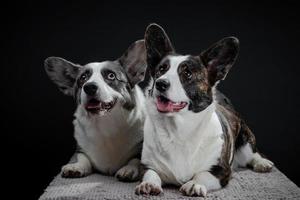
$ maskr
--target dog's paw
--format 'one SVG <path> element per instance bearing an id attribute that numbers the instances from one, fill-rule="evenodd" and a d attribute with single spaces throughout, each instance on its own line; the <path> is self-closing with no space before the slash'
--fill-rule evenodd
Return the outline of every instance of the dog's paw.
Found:
<path id="1" fill-rule="evenodd" d="M 200 184 L 198 184 L 193 181 L 190 181 L 181 186 L 180 190 L 179 190 L 183 195 L 190 196 L 198 196 L 205 197 L 207 193 L 207 190 L 205 186 Z"/>
<path id="2" fill-rule="evenodd" d="M 63 166 L 61 171 L 62 171 L 61 175 L 63 176 L 61 177 L 70 178 L 77 178 L 82 177 L 88 175 L 85 173 L 85 169 L 81 166 L 75 163 L 73 164 L 67 164 Z"/>
<path id="3" fill-rule="evenodd" d="M 253 169 L 254 171 L 259 172 L 267 172 L 271 171 L 272 167 L 273 167 L 274 163 L 269 160 L 265 158 L 259 157 L 261 158 L 257 158 L 252 161 Z"/>
<path id="4" fill-rule="evenodd" d="M 127 165 L 125 166 L 124 166 L 116 172 L 115 177 L 121 181 L 136 181 L 138 178 L 139 174 L 139 170 L 137 166 L 133 165 Z"/>
<path id="5" fill-rule="evenodd" d="M 140 195 L 150 195 L 148 194 L 153 195 L 159 195 L 163 191 L 161 187 L 161 186 L 148 182 L 143 182 L 139 184 L 135 189 L 135 194 Z"/>

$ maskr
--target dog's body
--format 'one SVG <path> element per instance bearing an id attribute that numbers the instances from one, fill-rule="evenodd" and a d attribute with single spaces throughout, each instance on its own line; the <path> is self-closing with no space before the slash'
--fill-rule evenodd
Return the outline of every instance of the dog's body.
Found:
<path id="1" fill-rule="evenodd" d="M 156 169 L 164 183 L 171 184 L 181 185 L 190 180 L 194 176 L 195 172 L 209 170 L 212 166 L 216 164 L 222 150 L 223 140 L 221 139 L 222 131 L 222 127 L 218 119 L 215 109 L 216 106 L 213 104 L 203 112 L 195 114 L 191 113 L 178 114 L 171 118 L 161 116 L 157 111 L 153 103 L 150 103 L 149 107 L 153 107 L 149 114 L 150 115 L 145 122 L 145 142 L 142 157 L 143 164 L 144 164 L 151 169 Z"/>
<path id="2" fill-rule="evenodd" d="M 146 31 L 145 40 L 147 52 L 147 61 L 149 72 L 152 78 L 152 86 L 146 99 L 147 113 L 144 129 L 144 141 L 142 155 L 142 163 L 147 168 L 142 183 L 136 187 L 136 194 L 158 194 L 162 191 L 161 184 L 172 184 L 181 186 L 180 191 L 184 194 L 190 196 L 205 196 L 208 191 L 218 189 L 226 185 L 230 179 L 232 167 L 251 165 L 255 171 L 263 172 L 271 170 L 273 163 L 262 157 L 256 151 L 254 135 L 243 121 L 225 96 L 220 93 L 216 88 L 218 81 L 224 79 L 235 59 L 238 51 L 238 41 L 234 38 L 226 38 L 217 43 L 199 56 L 184 56 L 176 54 L 167 36 L 161 27 L 155 24 L 149 26 Z"/>
<path id="3" fill-rule="evenodd" d="M 91 173 L 93 169 L 102 173 L 110 175 L 115 175 L 121 180 L 131 181 L 137 179 L 139 174 L 139 158 L 142 146 L 144 118 L 144 96 L 140 88 L 136 84 L 143 79 L 143 75 L 146 67 L 145 62 L 145 55 L 144 41 L 136 41 L 121 58 L 115 61 L 107 61 L 96 63 L 90 63 L 84 66 L 79 66 L 60 58 L 54 57 L 48 58 L 45 62 L 46 70 L 49 76 L 59 87 L 66 94 L 73 95 L 77 101 L 78 105 L 75 113 L 74 128 L 74 135 L 78 145 L 78 149 L 72 162 L 62 167 L 62 176 L 67 177 L 80 177 L 85 176 Z"/>
<path id="4" fill-rule="evenodd" d="M 131 158 L 138 158 L 142 148 L 144 115 L 143 106 L 144 98 L 140 88 L 137 85 L 132 91 L 132 95 L 135 99 L 136 105 L 132 110 L 128 110 L 119 103 L 116 103 L 115 107 L 108 115 L 100 116 L 90 116 L 82 106 L 78 107 L 75 113 L 76 118 L 73 122 L 75 130 L 74 136 L 80 148 L 78 150 L 88 155 L 90 161 L 95 169 L 103 173 L 111 175 L 115 174 L 117 170 L 124 166 Z"/>

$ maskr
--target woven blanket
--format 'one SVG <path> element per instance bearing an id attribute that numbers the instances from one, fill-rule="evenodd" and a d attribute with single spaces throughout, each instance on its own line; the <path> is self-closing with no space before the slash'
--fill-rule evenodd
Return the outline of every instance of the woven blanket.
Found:
<path id="1" fill-rule="evenodd" d="M 98 200 L 102 199 L 113 200 L 142 199 L 161 199 L 165 200 L 184 199 L 203 199 L 205 198 L 183 196 L 176 187 L 171 187 L 163 188 L 163 193 L 158 196 L 138 196 L 134 194 L 134 189 L 138 182 L 130 183 L 119 182 L 116 178 L 112 177 L 95 174 L 82 178 L 75 178 L 71 179 L 67 178 L 62 178 L 60 174 L 58 174 L 46 189 L 40 198 L 40 200 L 56 200 L 81 199 Z M 209 192 L 205 199 L 210 200 L 217 200 L 224 199 L 235 200 L 240 199 L 244 200 L 249 199 L 268 199 L 272 200 L 279 199 L 300 199 L 300 188 L 292 182 L 282 173 L 278 169 L 274 167 L 270 173 L 257 173 L 247 169 L 242 169 L 234 172 L 231 180 L 225 188 L 217 191 Z"/>

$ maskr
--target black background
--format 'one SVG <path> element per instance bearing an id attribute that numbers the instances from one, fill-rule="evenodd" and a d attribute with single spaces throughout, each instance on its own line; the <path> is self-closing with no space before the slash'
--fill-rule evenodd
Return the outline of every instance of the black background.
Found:
<path id="1" fill-rule="evenodd" d="M 11 194 L 35 198 L 39 196 L 50 181 L 60 171 L 60 167 L 68 161 L 75 148 L 75 142 L 73 138 L 72 115 L 75 109 L 75 104 L 72 98 L 63 95 L 47 77 L 43 67 L 43 60 L 50 56 L 59 56 L 80 64 L 96 61 L 111 60 L 119 57 L 132 42 L 143 37 L 146 26 L 152 22 L 160 23 L 166 30 L 179 53 L 197 54 L 214 42 L 226 36 L 234 35 L 240 39 L 241 45 L 239 58 L 224 82 L 218 86 L 231 100 L 243 116 L 257 137 L 258 148 L 265 154 L 296 184 L 300 185 L 299 168 L 300 139 L 299 126 L 299 57 L 300 50 L 299 8 L 294 1 L 254 3 L 220 1 L 216 2 L 186 1 L 177 2 L 173 1 L 126 2 L 120 3 L 109 1 L 90 4 L 61 3 L 14 3 L 2 7 L 2 45 L 4 49 L 1 67 L 1 115 L 4 119 L 1 143 L 4 148 L 1 164 L 8 168 L 1 174 L 9 176 L 8 188 L 18 188 L 18 191 Z"/>

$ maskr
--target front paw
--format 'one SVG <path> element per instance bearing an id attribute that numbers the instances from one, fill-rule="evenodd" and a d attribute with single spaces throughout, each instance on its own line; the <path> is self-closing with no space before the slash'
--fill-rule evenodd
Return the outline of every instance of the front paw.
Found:
<path id="1" fill-rule="evenodd" d="M 205 186 L 200 184 L 198 184 L 193 181 L 190 181 L 181 186 L 180 191 L 180 192 L 184 194 L 182 195 L 191 196 L 200 196 L 205 197 L 207 193 L 207 190 Z"/>
<path id="2" fill-rule="evenodd" d="M 82 177 L 87 175 L 87 173 L 85 173 L 85 169 L 79 165 L 75 163 L 76 164 L 67 164 L 63 166 L 61 172 L 62 170 L 62 172 L 61 176 L 65 178 L 77 178 Z"/>
<path id="3" fill-rule="evenodd" d="M 135 189 L 135 193 L 138 195 L 143 195 L 143 194 L 147 195 L 151 194 L 149 195 L 157 195 L 161 193 L 162 193 L 163 190 L 162 190 L 161 186 L 148 182 L 143 182 L 139 184 Z"/>
<path id="4" fill-rule="evenodd" d="M 121 181 L 136 181 L 138 178 L 139 174 L 139 170 L 137 166 L 133 165 L 128 165 L 124 166 L 116 172 L 115 177 L 119 179 Z"/>
<path id="5" fill-rule="evenodd" d="M 265 158 L 258 158 L 260 159 L 255 159 L 253 162 L 253 170 L 256 172 L 270 172 L 274 164 L 269 160 Z"/>

